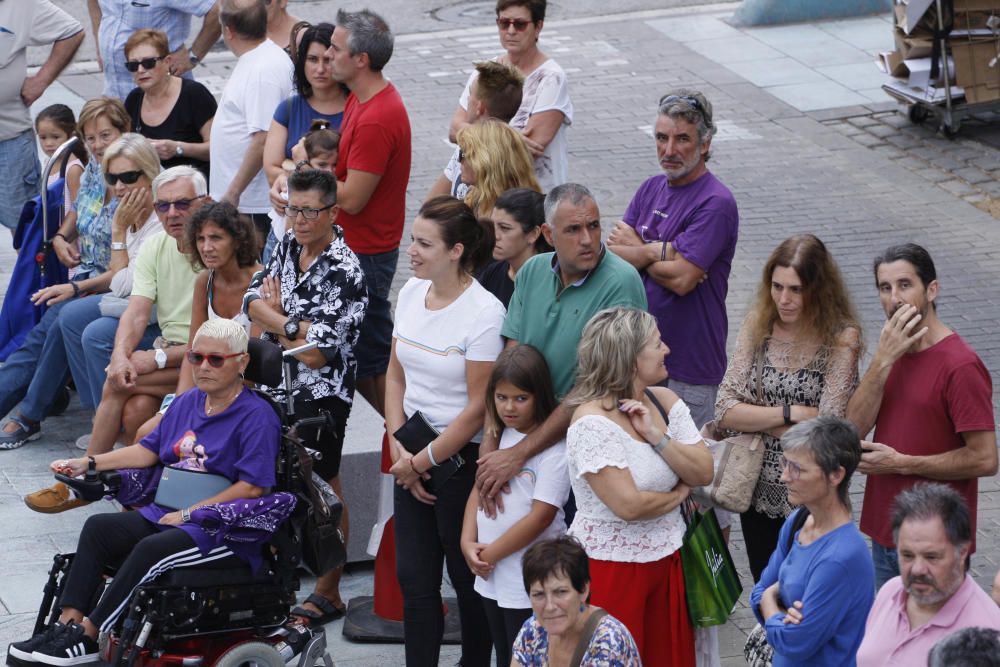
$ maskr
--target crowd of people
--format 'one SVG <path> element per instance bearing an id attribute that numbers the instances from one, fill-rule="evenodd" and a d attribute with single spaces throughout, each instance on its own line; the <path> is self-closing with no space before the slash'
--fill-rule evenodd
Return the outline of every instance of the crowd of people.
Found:
<path id="1" fill-rule="evenodd" d="M 297 433 L 307 447 L 322 453 L 314 468 L 343 497 L 339 479 L 346 424 L 357 393 L 383 416 L 387 429 L 407 666 L 438 665 L 443 634 L 442 568 L 457 594 L 463 665 L 677 665 L 719 665 L 717 636 L 689 617 L 682 550 L 693 493 L 716 478 L 715 436 L 758 435 L 765 452 L 748 509 L 738 514 L 754 587 L 749 602 L 758 623 L 748 642 L 747 659 L 777 665 L 957 664 L 964 653 L 996 645 L 1000 608 L 967 574 L 976 548 L 977 479 L 998 471 L 991 377 L 974 350 L 937 315 L 939 280 L 929 251 L 911 242 L 892 246 L 873 260 L 873 277 L 886 317 L 868 367 L 862 374 L 863 328 L 832 252 L 812 233 L 779 242 L 762 268 L 753 301 L 728 357 L 727 286 L 740 232 L 735 195 L 708 169 L 716 126 L 712 104 L 701 91 L 677 88 L 650 103 L 659 173 L 645 180 L 605 239 L 598 202 L 588 187 L 568 181 L 573 108 L 566 71 L 540 49 L 546 0 L 497 0 L 498 59 L 475 64 L 446 132 L 457 147 L 415 216 L 405 254 L 412 274 L 391 304 L 390 291 L 400 258 L 413 151 L 404 97 L 382 72 L 393 56 L 394 38 L 384 18 L 370 11 L 338 11 L 334 21 L 310 25 L 287 13 L 286 0 L 192 0 L 165 8 L 113 0 L 89 2 L 106 86 L 78 115 L 56 104 L 29 120 L 28 108 L 71 60 L 84 28 L 47 0 L 26 7 L 0 3 L 0 27 L 15 26 L 0 93 L 0 223 L 13 229 L 39 178 L 35 133 L 47 155 L 72 136 L 81 141 L 53 181 L 65 210 L 51 246 L 72 277 L 29 295 L 44 310 L 0 368 L 0 449 L 15 449 L 40 436 L 43 422 L 64 409 L 70 380 L 94 427 L 76 441 L 84 456 L 52 462 L 54 472 L 173 466 L 225 477 L 221 491 L 175 512 L 151 502 L 135 512 L 94 516 L 85 524 L 57 623 L 8 649 L 17 659 L 62 666 L 96 660 L 98 632 L 114 626 L 131 587 L 187 558 L 221 567 L 259 563 L 261 543 L 234 549 L 208 538 L 200 523 L 215 506 L 262 498 L 273 485 L 278 426 L 271 411 L 243 382 L 248 337 L 261 337 L 297 354 L 290 390 L 298 418 L 327 414 L 329 421 Z M 345 614 L 335 569 L 290 613 L 302 624 L 321 625 Z M 219 35 L 237 60 L 218 102 L 192 75 Z M 58 513 L 87 503 L 60 482 L 25 496 L 37 512 Z M 860 526 L 854 525 L 848 487 L 855 473 L 867 476 Z M 39 73 L 27 77 L 23 50 L 30 44 L 52 44 Z M 93 605 L 102 566 L 121 566 L 107 592 Z M 733 514 L 699 497 L 699 508 L 729 528 Z M 191 16 L 205 17 L 189 46 Z M 261 387 L 282 402 L 288 387 Z"/>

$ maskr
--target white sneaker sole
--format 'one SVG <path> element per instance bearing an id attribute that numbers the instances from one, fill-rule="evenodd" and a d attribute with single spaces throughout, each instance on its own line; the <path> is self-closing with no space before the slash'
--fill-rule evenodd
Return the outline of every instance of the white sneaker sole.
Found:
<path id="1" fill-rule="evenodd" d="M 34 652 L 31 657 L 35 662 L 60 667 L 70 667 L 74 665 L 91 663 L 100 661 L 100 653 L 87 654 L 75 657 L 68 657 L 64 658 L 47 655 L 38 652 Z"/>
<path id="2" fill-rule="evenodd" d="M 22 661 L 34 663 L 37 662 L 32 653 L 25 652 L 18 649 L 11 644 L 8 648 L 8 655 L 16 658 Z"/>

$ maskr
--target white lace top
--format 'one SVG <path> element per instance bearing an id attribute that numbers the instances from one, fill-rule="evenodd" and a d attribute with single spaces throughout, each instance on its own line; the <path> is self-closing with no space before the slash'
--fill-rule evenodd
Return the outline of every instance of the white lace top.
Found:
<path id="1" fill-rule="evenodd" d="M 602 560 L 622 562 L 652 562 L 669 556 L 681 546 L 685 525 L 678 508 L 656 518 L 636 521 L 625 521 L 613 513 L 593 491 L 583 475 L 587 473 L 595 473 L 608 466 L 629 470 L 639 491 L 669 492 L 677 485 L 679 478 L 662 457 L 657 454 L 648 443 L 635 440 L 617 424 L 603 416 L 586 414 L 570 426 L 566 437 L 568 466 L 577 507 L 577 512 L 568 533 L 579 539 L 590 557 Z M 684 401 L 677 400 L 669 413 L 668 437 L 684 444 L 696 444 L 702 440 Z"/>

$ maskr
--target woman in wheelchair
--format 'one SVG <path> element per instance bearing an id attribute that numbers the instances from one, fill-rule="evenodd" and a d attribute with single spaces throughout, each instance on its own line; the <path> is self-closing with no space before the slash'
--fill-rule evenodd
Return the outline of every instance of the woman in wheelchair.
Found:
<path id="1" fill-rule="evenodd" d="M 275 466 L 280 440 L 280 421 L 270 404 L 243 386 L 242 376 L 248 362 L 248 336 L 243 326 L 226 318 L 206 321 L 194 336 L 188 358 L 193 368 L 195 388 L 179 395 L 156 429 L 137 444 L 97 456 L 55 461 L 50 465 L 55 472 L 76 476 L 85 472 L 92 457 L 97 471 L 162 467 L 155 500 L 135 511 L 92 515 L 84 525 L 63 592 L 59 620 L 38 636 L 10 645 L 9 654 L 22 660 L 60 666 L 74 665 L 98 660 L 98 633 L 110 631 L 125 608 L 133 590 L 167 570 L 192 566 L 226 568 L 260 566 L 266 533 L 253 542 L 223 542 L 217 530 L 204 528 L 198 523 L 220 515 L 207 506 L 260 497 L 275 485 Z M 114 577 L 95 606 L 91 603 L 103 583 L 102 574 L 107 567 L 117 568 Z"/>

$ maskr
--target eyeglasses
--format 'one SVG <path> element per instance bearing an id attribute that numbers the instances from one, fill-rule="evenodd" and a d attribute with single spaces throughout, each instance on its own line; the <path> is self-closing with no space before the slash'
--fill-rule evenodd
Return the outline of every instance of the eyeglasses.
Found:
<path id="1" fill-rule="evenodd" d="M 188 361 L 196 367 L 200 367 L 206 359 L 212 368 L 221 368 L 227 359 L 242 356 L 245 352 L 239 352 L 227 355 L 209 354 L 205 354 L 192 350 L 188 350 L 186 354 Z"/>
<path id="2" fill-rule="evenodd" d="M 528 26 L 533 24 L 533 21 L 521 19 L 514 19 L 499 17 L 496 20 L 496 24 L 501 30 L 506 31 L 512 26 L 513 26 L 516 32 L 522 32 L 526 30 Z"/>
<path id="3" fill-rule="evenodd" d="M 156 201 L 153 205 L 156 210 L 161 213 L 167 213 L 172 205 L 178 212 L 184 212 L 188 210 L 193 202 L 203 198 L 203 195 L 192 199 L 181 199 L 173 201 Z"/>
<path id="4" fill-rule="evenodd" d="M 780 458 L 780 463 L 783 470 L 787 470 L 788 474 L 788 478 L 792 481 L 797 481 L 800 477 L 804 469 L 798 464 L 789 460 L 783 455 Z"/>
<path id="5" fill-rule="evenodd" d="M 153 57 L 135 60 L 126 61 L 125 66 L 128 71 L 133 73 L 138 71 L 140 64 L 144 70 L 150 70 L 156 67 L 158 62 L 164 59 L 164 55 L 159 57 Z"/>
<path id="6" fill-rule="evenodd" d="M 109 172 L 105 174 L 105 179 L 110 186 L 115 186 L 119 180 L 124 184 L 129 185 L 136 183 L 140 177 L 144 176 L 144 172 L 140 170 L 133 170 L 119 173 L 113 173 Z"/>
<path id="7" fill-rule="evenodd" d="M 288 217 L 294 219 L 300 214 L 307 220 L 313 220 L 317 218 L 321 212 L 331 208 L 336 204 L 332 204 L 321 208 L 303 208 L 292 206 L 284 206 L 283 213 Z"/>
<path id="8" fill-rule="evenodd" d="M 662 107 L 680 102 L 685 103 L 702 115 L 702 117 L 708 120 L 705 108 L 697 98 L 687 95 L 682 96 L 676 95 L 667 95 L 660 98 L 659 103 L 659 107 Z"/>

